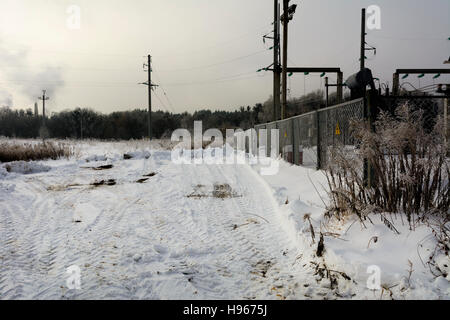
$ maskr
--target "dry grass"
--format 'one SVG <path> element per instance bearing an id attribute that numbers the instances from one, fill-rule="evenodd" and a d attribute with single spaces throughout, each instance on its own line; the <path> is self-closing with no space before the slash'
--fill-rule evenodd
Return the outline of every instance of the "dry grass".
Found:
<path id="1" fill-rule="evenodd" d="M 73 155 L 73 148 L 66 144 L 62 143 L 47 142 L 43 142 L 35 144 L 29 143 L 14 143 L 4 142 L 0 144 L 0 162 L 25 161 L 47 160 L 48 159 L 56 160 L 62 157 L 66 157 L 67 158 Z"/>
<path id="2" fill-rule="evenodd" d="M 343 148 L 334 148 L 332 153 L 333 159 L 327 171 L 327 176 L 333 202 L 330 212 L 340 217 L 344 214 L 357 214 L 361 220 L 365 220 L 369 212 L 389 213 L 403 213 L 413 229 L 418 219 L 428 215 L 448 215 L 450 204 L 450 190 L 449 186 L 450 166 L 449 160 L 446 156 L 448 145 L 444 137 L 444 127 L 442 119 L 438 119 L 435 126 L 431 132 L 425 132 L 423 112 L 415 110 L 406 105 L 399 108 L 395 117 L 388 114 L 382 114 L 375 124 L 376 133 L 368 130 L 368 124 L 362 121 L 353 123 L 354 135 L 360 144 L 356 152 L 349 152 Z M 372 166 L 374 181 L 372 186 L 367 186 L 363 174 L 363 164 L 365 158 Z"/>

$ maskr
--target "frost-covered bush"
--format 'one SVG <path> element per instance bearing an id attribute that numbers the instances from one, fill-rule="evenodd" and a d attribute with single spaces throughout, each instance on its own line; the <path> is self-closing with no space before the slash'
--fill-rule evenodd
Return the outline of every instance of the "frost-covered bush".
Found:
<path id="1" fill-rule="evenodd" d="M 354 213 L 364 220 L 369 212 L 404 213 L 412 226 L 419 217 L 431 214 L 441 214 L 448 219 L 450 202 L 449 185 L 450 167 L 447 155 L 449 144 L 445 139 L 444 124 L 443 119 L 438 118 L 431 132 L 425 131 L 423 112 L 406 105 L 399 107 L 395 116 L 385 113 L 381 113 L 374 125 L 375 131 L 370 130 L 367 121 L 353 121 L 352 126 L 353 134 L 359 144 L 354 153 L 336 146 L 332 151 L 333 159 L 330 163 L 327 173 L 333 203 L 329 212 L 339 216 L 348 213 Z M 365 158 L 370 165 L 373 181 L 372 185 L 368 187 L 363 171 Z"/>

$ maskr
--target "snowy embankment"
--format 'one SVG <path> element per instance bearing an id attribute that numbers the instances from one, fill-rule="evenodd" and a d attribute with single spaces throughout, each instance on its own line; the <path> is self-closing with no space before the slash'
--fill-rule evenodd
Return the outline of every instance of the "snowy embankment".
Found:
<path id="1" fill-rule="evenodd" d="M 435 259 L 442 273 L 434 272 L 427 263 L 436 248 L 437 242 L 433 232 L 438 230 L 437 226 L 430 223 L 420 223 L 411 231 L 408 222 L 400 215 L 388 216 L 395 229 L 389 228 L 378 214 L 369 215 L 370 220 L 363 223 L 356 217 L 349 217 L 343 221 L 325 218 L 326 204 L 329 203 L 327 181 L 323 172 L 301 167 L 294 166 L 279 160 L 280 170 L 277 175 L 260 177 L 271 187 L 273 196 L 277 199 L 284 226 L 291 238 L 295 239 L 304 254 L 301 261 L 306 264 L 325 266 L 335 275 L 338 282 L 335 287 L 337 295 L 362 299 L 450 299 L 450 261 L 448 256 L 440 255 Z M 324 236 L 324 257 L 318 258 L 316 254 L 321 232 Z M 369 290 L 368 286 L 372 288 L 375 280 L 374 275 L 379 270 L 381 290 Z M 318 280 L 325 286 L 332 286 L 330 279 L 326 277 L 321 277 L 319 272 Z M 342 271 L 351 281 L 339 275 Z M 255 171 L 260 166 L 254 166 Z M 311 232 L 311 225 L 315 229 Z"/>
<path id="2" fill-rule="evenodd" d="M 280 171 L 274 176 L 261 176 L 258 165 L 239 164 L 181 165 L 171 162 L 170 142 L 153 142 L 151 146 L 142 141 L 111 143 L 91 141 L 76 145 L 75 155 L 70 159 L 25 163 L 0 164 L 0 299 L 337 299 L 375 299 L 392 297 L 396 299 L 450 299 L 449 282 L 443 277 L 434 277 L 421 261 L 427 259 L 427 249 L 433 250 L 434 243 L 430 228 L 420 225 L 413 233 L 397 218 L 395 226 L 401 235 L 396 234 L 374 216 L 364 229 L 357 220 L 328 221 L 324 216 L 327 199 L 326 181 L 322 172 L 293 166 L 279 160 Z M 378 266 L 384 291 L 367 289 L 367 266 Z M 81 289 L 68 289 L 68 269 L 72 266 L 79 266 Z M 316 257 L 321 232 L 324 236 L 323 257 Z M 408 259 L 412 262 L 412 273 L 410 277 Z"/>

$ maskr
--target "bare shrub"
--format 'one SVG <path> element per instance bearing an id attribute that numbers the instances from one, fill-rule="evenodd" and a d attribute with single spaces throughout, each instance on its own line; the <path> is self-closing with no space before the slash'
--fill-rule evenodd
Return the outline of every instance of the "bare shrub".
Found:
<path id="1" fill-rule="evenodd" d="M 45 142 L 35 144 L 29 143 L 12 143 L 4 142 L 0 144 L 0 162 L 25 161 L 31 161 L 51 159 L 55 160 L 62 157 L 66 157 L 67 158 L 73 154 L 73 151 L 71 147 L 63 143 Z"/>
<path id="2" fill-rule="evenodd" d="M 414 110 L 406 104 L 398 108 L 396 116 L 385 113 L 381 113 L 375 124 L 375 133 L 368 129 L 368 123 L 364 121 L 352 121 L 352 128 L 353 135 L 359 143 L 359 147 L 351 151 L 342 146 L 332 148 L 332 159 L 326 173 L 331 192 L 332 205 L 328 213 L 340 217 L 344 214 L 356 214 L 362 220 L 366 220 L 368 213 L 373 212 L 402 213 L 406 215 L 411 227 L 420 215 L 441 213 L 448 216 L 450 202 L 449 187 L 449 181 L 450 171 L 449 160 L 446 156 L 448 145 L 445 136 L 443 119 L 438 118 L 434 127 L 430 132 L 425 131 L 423 112 L 419 110 Z M 373 177 L 373 185 L 367 186 L 363 172 L 364 158 L 370 163 Z"/>

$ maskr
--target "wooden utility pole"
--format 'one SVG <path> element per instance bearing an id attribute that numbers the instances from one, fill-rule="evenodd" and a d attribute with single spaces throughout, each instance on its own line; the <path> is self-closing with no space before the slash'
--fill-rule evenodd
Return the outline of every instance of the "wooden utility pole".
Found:
<path id="1" fill-rule="evenodd" d="M 51 98 L 47 97 L 46 96 L 46 90 L 43 90 L 43 96 L 38 98 L 40 99 L 38 100 L 42 100 L 43 104 L 43 125 L 45 128 L 45 116 L 46 118 L 45 111 L 45 101 L 49 100 Z"/>
<path id="2" fill-rule="evenodd" d="M 157 85 L 152 84 L 151 79 L 151 74 L 152 70 L 151 65 L 151 55 L 148 55 L 148 60 L 147 64 L 144 64 L 144 68 L 146 67 L 148 68 L 147 73 L 148 71 L 148 81 L 144 83 L 139 83 L 148 86 L 148 134 L 150 141 L 152 138 L 152 131 L 151 124 L 152 116 L 151 118 L 152 107 L 152 103 L 151 92 L 153 88 L 157 86 Z"/>
<path id="3" fill-rule="evenodd" d="M 288 26 L 289 20 L 288 16 L 289 0 L 283 0 L 283 12 L 284 10 L 283 17 L 283 48 L 282 71 L 282 104 L 281 119 L 286 119 L 287 95 L 287 61 L 288 39 Z"/>
<path id="4" fill-rule="evenodd" d="M 151 118 L 152 106 L 151 92 L 152 88 L 151 81 L 151 70 L 152 72 L 151 65 L 151 55 L 148 55 L 148 110 L 148 124 L 149 140 L 153 139 L 152 138 Z"/>
<path id="5" fill-rule="evenodd" d="M 273 81 L 273 121 L 276 121 L 280 119 L 280 99 L 281 79 L 280 56 L 280 9 L 279 0 L 274 0 L 274 50 Z"/>

